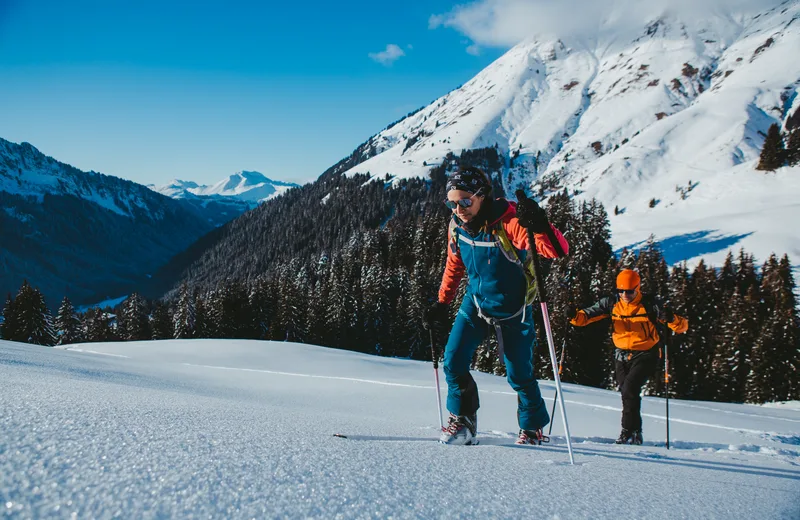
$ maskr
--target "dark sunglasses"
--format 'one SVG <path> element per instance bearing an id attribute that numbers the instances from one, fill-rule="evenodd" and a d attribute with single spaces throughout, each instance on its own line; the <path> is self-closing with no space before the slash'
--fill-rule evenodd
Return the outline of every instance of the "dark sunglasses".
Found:
<path id="1" fill-rule="evenodd" d="M 617 289 L 617 292 L 620 294 L 624 293 L 630 295 L 636 294 L 635 293 L 637 289 L 635 288 L 633 289 Z"/>
<path id="2" fill-rule="evenodd" d="M 461 206 L 463 208 L 467 208 L 472 206 L 475 195 L 473 195 L 469 198 L 465 198 L 457 200 L 458 201 L 445 200 L 444 203 L 447 208 L 451 210 L 455 210 L 457 206 Z"/>

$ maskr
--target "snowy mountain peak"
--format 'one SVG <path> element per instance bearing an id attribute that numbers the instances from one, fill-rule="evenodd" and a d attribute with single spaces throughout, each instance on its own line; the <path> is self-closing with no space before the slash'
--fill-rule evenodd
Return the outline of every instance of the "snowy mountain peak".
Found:
<path id="1" fill-rule="evenodd" d="M 252 208 L 259 203 L 279 195 L 293 187 L 297 187 L 297 184 L 271 180 L 259 172 L 251 171 L 241 171 L 235 173 L 211 186 L 201 185 L 191 181 L 174 180 L 169 184 L 156 188 L 154 190 L 173 198 L 211 197 L 216 198 L 224 197 L 233 198 L 248 203 Z"/>

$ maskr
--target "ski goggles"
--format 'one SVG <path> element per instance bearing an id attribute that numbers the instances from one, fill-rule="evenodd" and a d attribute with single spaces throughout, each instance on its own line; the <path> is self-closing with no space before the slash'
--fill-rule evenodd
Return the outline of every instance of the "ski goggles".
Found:
<path id="1" fill-rule="evenodd" d="M 472 197 L 456 200 L 458 201 L 445 200 L 444 203 L 447 208 L 451 210 L 455 210 L 459 205 L 463 208 L 467 208 L 472 206 L 475 195 L 470 196 Z"/>

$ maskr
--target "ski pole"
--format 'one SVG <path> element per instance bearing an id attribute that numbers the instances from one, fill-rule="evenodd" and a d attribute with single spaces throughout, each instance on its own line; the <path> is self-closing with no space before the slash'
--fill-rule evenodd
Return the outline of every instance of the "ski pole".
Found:
<path id="1" fill-rule="evenodd" d="M 432 327 L 429 331 L 433 364 L 434 371 L 436 392 L 440 427 L 440 431 L 444 430 L 443 420 L 441 399 L 438 366 L 438 355 L 435 347 L 433 330 Z"/>
<path id="2" fill-rule="evenodd" d="M 558 388 L 556 391 L 554 398 L 553 406 L 551 414 L 551 420 L 549 428 L 548 435 L 549 436 L 551 435 L 554 421 L 555 417 L 556 408 L 556 404 L 558 399 Z M 562 345 L 562 349 L 559 363 L 558 370 L 559 376 L 561 376 L 563 367 L 564 357 L 565 353 L 566 339 L 565 339 Z"/>
<path id="3" fill-rule="evenodd" d="M 560 407 L 564 423 L 567 441 L 570 463 L 574 465 L 574 459 L 564 399 L 556 360 L 556 356 L 553 337 L 547 305 L 546 289 L 543 282 L 539 260 L 535 245 L 535 239 L 532 231 L 527 230 L 530 250 L 529 252 L 532 256 L 532 262 L 536 287 L 540 302 L 554 376 L 557 391 L 560 397 Z M 551 243 L 556 250 L 557 254 L 564 256 L 564 252 L 548 224 L 547 235 Z M 518 200 L 527 199 L 527 196 L 522 189 L 516 191 Z"/>
<path id="4" fill-rule="evenodd" d="M 669 450 L 669 441 L 670 437 L 669 428 L 669 374 L 668 351 L 671 333 L 668 330 L 665 335 L 664 350 L 664 377 L 666 401 L 666 449 Z"/>

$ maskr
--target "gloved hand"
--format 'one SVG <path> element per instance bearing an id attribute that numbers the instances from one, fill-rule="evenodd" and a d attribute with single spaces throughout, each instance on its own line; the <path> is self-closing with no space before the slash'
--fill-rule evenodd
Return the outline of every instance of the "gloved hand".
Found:
<path id="1" fill-rule="evenodd" d="M 427 330 L 434 330 L 441 329 L 447 321 L 448 313 L 448 305 L 437 301 L 434 301 L 425 312 L 423 316 L 423 327 Z"/>
<path id="2" fill-rule="evenodd" d="M 571 306 L 569 307 L 568 307 L 565 313 L 565 317 L 567 321 L 568 322 L 569 322 L 577 317 L 578 312 L 576 308 L 572 306 Z"/>
<path id="3" fill-rule="evenodd" d="M 516 214 L 520 225 L 534 233 L 544 233 L 548 230 L 550 225 L 545 210 L 534 200 L 529 198 L 519 189 L 517 193 L 518 199 Z"/>
<path id="4" fill-rule="evenodd" d="M 671 308 L 665 306 L 663 309 L 662 307 L 659 317 L 660 320 L 668 324 L 674 321 L 675 315 Z"/>

